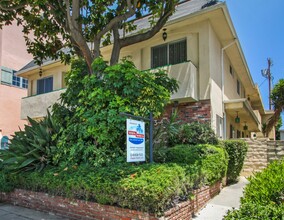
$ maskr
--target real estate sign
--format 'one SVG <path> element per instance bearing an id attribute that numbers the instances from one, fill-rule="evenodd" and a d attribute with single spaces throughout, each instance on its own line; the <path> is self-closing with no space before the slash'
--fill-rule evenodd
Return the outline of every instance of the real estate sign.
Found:
<path id="1" fill-rule="evenodd" d="M 136 162 L 145 161 L 145 124 L 143 121 L 139 121 L 130 119 L 127 119 L 127 162 Z"/>

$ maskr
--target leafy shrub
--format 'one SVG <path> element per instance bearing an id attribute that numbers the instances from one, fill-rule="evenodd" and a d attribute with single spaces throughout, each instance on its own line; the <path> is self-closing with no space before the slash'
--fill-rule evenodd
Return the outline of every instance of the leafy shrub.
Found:
<path id="1" fill-rule="evenodd" d="M 218 144 L 218 139 L 209 124 L 205 123 L 194 122 L 187 124 L 182 124 L 180 127 L 178 134 L 171 138 L 170 141 L 170 146 L 174 146 L 180 144 L 196 145 L 199 144 L 210 144 L 214 145 Z"/>
<path id="2" fill-rule="evenodd" d="M 240 210 L 236 210 L 228 212 L 228 215 L 224 218 L 228 220 L 235 219 L 283 219 L 284 215 L 284 174 L 284 160 L 280 161 L 277 161 L 271 164 L 264 170 L 262 172 L 256 173 L 254 177 L 250 178 L 250 183 L 246 187 L 244 192 L 244 196 L 241 200 L 241 205 Z"/>
<path id="3" fill-rule="evenodd" d="M 224 149 L 211 145 L 198 145 L 194 146 L 184 145 L 179 145 L 168 149 L 166 156 L 166 161 L 176 163 L 183 164 L 187 164 L 187 170 L 190 175 L 192 184 L 196 188 L 204 184 L 211 184 L 215 182 L 225 176 L 227 167 L 227 155 Z"/>
<path id="4" fill-rule="evenodd" d="M 27 173 L 17 176 L 16 187 L 30 190 L 47 192 L 52 195 L 57 195 L 89 200 L 104 204 L 114 204 L 122 207 L 155 213 L 160 213 L 172 205 L 174 200 L 185 199 L 191 195 L 188 190 L 186 173 L 184 168 L 175 164 L 147 164 L 136 166 L 129 164 L 122 164 L 109 167 L 105 167 L 98 170 L 88 167 L 72 167 L 59 170 L 55 169 L 46 170 L 44 173 L 35 172 Z"/>
<path id="5" fill-rule="evenodd" d="M 59 126 L 54 121 L 49 112 L 48 114 L 43 120 L 38 122 L 28 117 L 28 119 L 30 126 L 26 125 L 23 131 L 16 132 L 12 139 L 8 149 L 1 151 L 1 159 L 3 160 L 2 165 L 8 170 L 15 172 L 35 170 L 40 171 L 48 165 L 53 165 L 52 159 L 53 155 L 56 150 L 57 139 L 57 135 L 59 131 Z"/>
<path id="6" fill-rule="evenodd" d="M 0 173 L 0 192 L 9 192 L 13 190 L 14 189 L 13 185 L 14 187 L 13 181 L 11 181 L 10 177 L 9 179 L 9 174 L 6 173 L 2 171 Z"/>
<path id="7" fill-rule="evenodd" d="M 63 127 L 58 144 L 60 151 L 55 157 L 57 162 L 64 160 L 72 164 L 89 163 L 96 165 L 104 164 L 109 162 L 124 151 L 125 141 L 125 118 L 118 114 L 121 112 L 126 112 L 141 116 L 148 116 L 149 112 L 153 112 L 155 117 L 159 116 L 164 110 L 165 105 L 169 102 L 171 92 L 176 91 L 178 86 L 176 80 L 168 78 L 167 74 L 162 71 L 158 71 L 154 74 L 149 71 L 143 71 L 137 70 L 133 63 L 127 60 L 123 60 L 120 64 L 109 66 L 100 57 L 94 61 L 92 67 L 95 74 L 91 75 L 83 75 L 86 65 L 82 60 L 73 61 L 70 72 L 67 75 L 67 91 L 61 95 L 61 104 L 54 105 L 54 114 L 59 121 L 63 121 L 62 126 Z M 105 162 L 104 158 L 111 159 Z"/>
<path id="8" fill-rule="evenodd" d="M 237 181 L 241 171 L 243 167 L 244 162 L 248 148 L 247 143 L 241 140 L 227 140 L 222 142 L 229 156 L 229 159 L 227 173 L 227 181 L 228 183 L 232 183 Z"/>
<path id="9" fill-rule="evenodd" d="M 154 152 L 154 157 L 155 161 L 164 162 L 165 162 L 166 154 L 169 144 L 170 139 L 174 138 L 179 132 L 180 123 L 181 122 L 177 120 L 178 115 L 176 110 L 170 117 L 169 119 L 165 118 L 164 118 L 155 125 L 154 130 L 154 146 L 153 148 Z"/>

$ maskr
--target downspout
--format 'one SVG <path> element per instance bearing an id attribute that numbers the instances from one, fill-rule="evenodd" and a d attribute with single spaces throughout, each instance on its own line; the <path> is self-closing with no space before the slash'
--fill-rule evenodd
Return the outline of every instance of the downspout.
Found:
<path id="1" fill-rule="evenodd" d="M 224 50 L 225 50 L 229 47 L 236 43 L 236 37 L 233 41 L 233 42 L 230 43 L 221 49 L 221 73 L 222 81 L 221 79 L 222 89 L 222 104 L 223 120 L 223 139 L 227 139 L 226 124 L 226 116 L 224 100 Z"/>

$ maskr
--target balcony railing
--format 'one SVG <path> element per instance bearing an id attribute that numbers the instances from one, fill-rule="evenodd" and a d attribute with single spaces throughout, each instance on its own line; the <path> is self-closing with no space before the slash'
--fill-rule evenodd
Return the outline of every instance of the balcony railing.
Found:
<path id="1" fill-rule="evenodd" d="M 27 115 L 28 116 L 32 118 L 41 118 L 47 115 L 47 109 L 51 109 L 49 108 L 55 103 L 59 101 L 60 95 L 61 93 L 65 92 L 65 89 L 60 89 L 62 90 L 59 90 L 43 94 L 27 97 L 23 98 L 21 104 L 21 119 L 27 119 Z"/>
<path id="2" fill-rule="evenodd" d="M 173 101 L 185 102 L 188 101 L 197 101 L 198 99 L 198 87 L 197 72 L 197 68 L 193 65 L 191 61 L 173 65 L 171 65 L 158 68 L 167 71 L 169 77 L 174 78 L 178 81 L 179 85 L 179 89 L 176 93 L 172 94 L 171 99 Z M 155 72 L 156 69 L 151 70 Z"/>

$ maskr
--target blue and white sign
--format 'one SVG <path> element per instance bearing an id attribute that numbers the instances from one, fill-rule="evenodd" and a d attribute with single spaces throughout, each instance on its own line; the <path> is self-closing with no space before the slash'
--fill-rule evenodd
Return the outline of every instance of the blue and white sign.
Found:
<path id="1" fill-rule="evenodd" d="M 139 121 L 130 119 L 127 119 L 126 124 L 127 122 L 127 162 L 136 162 L 145 161 L 145 124 L 143 121 Z"/>

